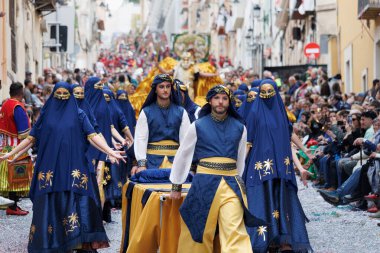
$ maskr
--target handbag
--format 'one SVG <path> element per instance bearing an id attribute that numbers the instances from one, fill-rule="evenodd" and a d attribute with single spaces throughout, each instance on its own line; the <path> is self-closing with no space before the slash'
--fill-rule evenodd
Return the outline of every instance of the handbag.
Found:
<path id="1" fill-rule="evenodd" d="M 21 156 L 12 163 L 8 163 L 8 179 L 9 187 L 15 189 L 13 188 L 17 188 L 28 187 L 30 183 L 32 178 L 33 168 L 33 164 L 30 156 L 27 153 Z"/>

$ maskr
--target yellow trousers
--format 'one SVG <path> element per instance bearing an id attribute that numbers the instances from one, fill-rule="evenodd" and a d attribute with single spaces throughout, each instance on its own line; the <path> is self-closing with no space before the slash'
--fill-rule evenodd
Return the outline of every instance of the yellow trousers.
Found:
<path id="1" fill-rule="evenodd" d="M 205 253 L 210 253 L 215 252 L 214 245 L 218 245 L 218 243 L 214 242 L 216 225 L 218 224 L 219 228 L 220 252 L 225 253 L 250 253 L 252 250 L 250 239 L 245 227 L 243 217 L 243 208 L 239 199 L 235 192 L 228 186 L 228 185 L 223 178 L 219 185 L 212 203 L 204 231 L 202 243 L 195 242 L 192 238 L 190 232 L 182 219 L 181 220 L 181 231 L 177 253 L 196 253 L 200 252 Z"/>

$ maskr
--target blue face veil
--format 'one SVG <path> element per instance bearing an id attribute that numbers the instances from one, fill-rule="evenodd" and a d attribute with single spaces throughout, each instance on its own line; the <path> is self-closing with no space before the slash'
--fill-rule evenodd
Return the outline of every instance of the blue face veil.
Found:
<path id="1" fill-rule="evenodd" d="M 126 91 L 122 90 L 118 90 L 117 93 L 117 97 L 116 101 L 124 114 L 128 122 L 128 125 L 133 136 L 134 136 L 134 132 L 136 124 L 136 118 L 135 111 L 130 102 L 128 98 L 128 95 Z"/>
<path id="2" fill-rule="evenodd" d="M 103 86 L 100 82 L 100 78 L 96 77 L 92 77 L 87 80 L 85 87 L 85 97 L 89 103 L 94 113 L 94 115 L 98 124 L 100 131 L 104 137 L 108 145 L 111 146 L 112 144 L 111 137 L 112 139 L 111 131 L 111 127 L 112 123 L 109 109 L 104 97 L 103 92 Z M 105 161 L 106 159 L 106 155 L 100 151 L 94 148 L 91 148 L 91 157 L 96 160 Z"/>
<path id="3" fill-rule="evenodd" d="M 81 175 L 89 179 L 90 177 L 87 160 L 85 154 L 88 147 L 87 136 L 95 132 L 94 131 L 85 113 L 78 108 L 75 98 L 72 94 L 70 85 L 65 82 L 58 82 L 53 89 L 53 93 L 45 104 L 41 111 L 41 115 L 31 131 L 30 135 L 36 138 L 36 145 L 38 149 L 37 159 L 30 194 L 32 201 L 41 194 L 52 192 L 74 191 L 82 195 L 93 196 L 91 184 L 85 180 L 82 187 L 77 187 L 80 182 L 80 178 L 74 178 L 71 173 L 77 169 L 76 175 Z"/>
<path id="4" fill-rule="evenodd" d="M 261 82 L 258 96 L 255 100 L 254 106 L 251 110 L 248 124 L 250 125 L 249 130 L 252 134 L 252 140 L 253 144 L 247 173 L 247 185 L 254 185 L 270 179 L 279 178 L 285 179 L 292 182 L 296 188 L 296 182 L 294 173 L 290 143 L 290 139 L 292 132 L 291 126 L 286 113 L 285 107 L 278 91 L 276 83 L 273 80 L 267 79 Z"/>

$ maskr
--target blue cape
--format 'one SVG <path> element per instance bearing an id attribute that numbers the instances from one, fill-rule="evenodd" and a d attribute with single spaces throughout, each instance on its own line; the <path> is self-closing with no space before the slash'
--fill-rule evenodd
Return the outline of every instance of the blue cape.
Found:
<path id="1" fill-rule="evenodd" d="M 86 98 L 80 99 L 76 98 L 76 101 L 79 108 L 83 110 L 86 114 L 90 122 L 94 128 L 97 133 L 99 133 L 99 127 L 96 120 L 94 113 L 91 107 Z M 81 86 L 77 84 L 73 84 L 75 85 L 72 85 L 72 89 L 76 88 Z"/>
<path id="2" fill-rule="evenodd" d="M 245 94 L 243 90 L 237 89 L 239 90 L 234 91 L 233 94 L 235 96 L 240 95 L 244 95 Z"/>
<path id="3" fill-rule="evenodd" d="M 94 113 L 94 115 L 99 126 L 99 129 L 106 141 L 109 146 L 112 146 L 112 142 L 111 127 L 112 124 L 110 112 L 107 104 L 104 98 L 103 91 L 102 89 L 94 89 L 94 85 L 100 81 L 100 78 L 96 77 L 92 77 L 87 80 L 85 87 L 85 97 L 89 103 Z M 104 161 L 106 160 L 106 154 L 103 153 L 95 148 L 91 147 L 91 157 L 97 160 Z"/>
<path id="4" fill-rule="evenodd" d="M 248 88 L 247 84 L 243 83 L 239 86 L 238 90 L 241 90 L 246 93 L 247 91 L 248 93 Z"/>
<path id="5" fill-rule="evenodd" d="M 103 89 L 103 93 L 108 95 L 110 97 L 110 101 L 106 103 L 108 103 L 108 104 L 111 116 L 112 122 L 117 131 L 123 136 L 122 130 L 127 126 L 128 126 L 128 123 L 125 117 L 123 112 L 122 112 L 114 98 L 114 94 L 108 87 Z"/>
<path id="6" fill-rule="evenodd" d="M 136 123 L 136 116 L 135 111 L 130 102 L 128 99 L 126 100 L 119 99 L 120 95 L 124 94 L 127 96 L 128 96 L 127 92 L 123 90 L 118 90 L 117 93 L 117 98 L 116 100 L 120 108 L 124 114 L 127 120 L 128 124 L 128 125 L 133 136 L 134 136 L 134 134 Z"/>
<path id="7" fill-rule="evenodd" d="M 71 88 L 69 84 L 65 82 L 58 82 L 53 89 L 53 93 L 45 104 L 42 110 L 39 118 L 31 131 L 30 135 L 36 138 L 36 145 L 38 149 L 37 159 L 30 191 L 30 197 L 32 201 L 40 195 L 53 192 L 73 191 L 81 195 L 86 195 L 92 197 L 96 196 L 92 187 L 91 177 L 85 153 L 88 147 L 87 136 L 95 132 L 90 123 L 84 111 L 78 108 L 75 98 L 71 92 Z M 71 95 L 67 100 L 58 99 L 54 97 L 54 92 L 59 88 L 64 88 L 70 91 Z M 75 178 L 72 174 L 74 170 L 78 170 Z"/>
<path id="8" fill-rule="evenodd" d="M 257 79 L 253 81 L 252 80 L 251 87 L 251 88 L 255 87 L 259 87 L 262 81 L 261 79 Z"/>
<path id="9" fill-rule="evenodd" d="M 288 119 L 287 114 L 276 84 L 273 80 L 262 80 L 260 87 L 264 84 L 270 83 L 274 88 L 277 94 L 270 98 L 261 98 L 259 94 L 250 113 L 249 121 L 250 129 L 252 133 L 253 145 L 249 161 L 246 167 L 246 182 L 247 186 L 260 184 L 264 181 L 276 178 L 285 179 L 292 182 L 295 187 L 297 187 L 294 171 L 290 143 L 290 139 L 292 132 L 291 125 Z"/>
<path id="10" fill-rule="evenodd" d="M 250 114 L 251 109 L 254 103 L 254 101 L 250 101 L 250 100 L 246 98 L 249 96 L 249 92 L 245 97 L 244 100 L 240 99 L 242 100 L 242 104 L 238 110 L 238 111 L 240 115 L 244 120 L 247 124 L 249 114 Z M 254 87 L 249 90 L 257 93 L 256 98 L 256 100 L 259 95 L 259 89 L 256 87 Z"/>

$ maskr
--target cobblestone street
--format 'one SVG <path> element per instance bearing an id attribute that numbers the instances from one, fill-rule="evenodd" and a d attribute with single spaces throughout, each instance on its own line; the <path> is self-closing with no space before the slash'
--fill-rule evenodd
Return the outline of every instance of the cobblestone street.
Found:
<path id="1" fill-rule="evenodd" d="M 313 188 L 305 188 L 299 184 L 299 196 L 306 214 L 311 221 L 307 225 L 309 236 L 312 246 L 316 253 L 373 253 L 377 252 L 380 247 L 380 228 L 376 225 L 379 220 L 372 219 L 368 217 L 368 213 L 364 212 L 351 211 L 349 206 L 344 206 L 334 207 L 325 202 Z M 22 253 L 26 252 L 29 228 L 31 221 L 32 213 L 24 217 L 6 216 L 4 210 L 0 210 L 0 253 L 6 253 L 13 252 Z M 121 224 L 121 211 L 117 210 L 112 212 L 114 223 L 106 225 L 107 234 L 111 242 L 111 248 L 98 251 L 102 253 L 110 253 L 119 252 L 122 231 Z M 32 203 L 28 200 L 23 200 L 20 204 L 25 210 L 32 210 Z"/>

